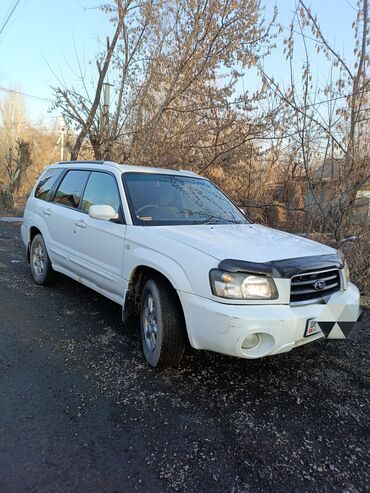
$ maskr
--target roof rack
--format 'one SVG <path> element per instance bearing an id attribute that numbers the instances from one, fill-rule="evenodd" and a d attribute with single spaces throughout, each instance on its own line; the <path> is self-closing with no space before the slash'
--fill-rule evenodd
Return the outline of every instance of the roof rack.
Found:
<path id="1" fill-rule="evenodd" d="M 199 176 L 197 175 L 199 174 L 195 172 L 190 170 L 184 169 L 180 169 L 177 171 L 186 173 L 190 174 Z"/>
<path id="2" fill-rule="evenodd" d="M 103 160 L 72 160 L 70 161 L 60 161 L 59 164 L 76 164 L 91 163 L 100 164 L 104 164 L 105 161 Z"/>

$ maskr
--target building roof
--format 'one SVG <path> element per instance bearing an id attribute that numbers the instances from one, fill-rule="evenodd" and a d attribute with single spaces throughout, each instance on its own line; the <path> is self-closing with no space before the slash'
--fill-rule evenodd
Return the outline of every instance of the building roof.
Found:
<path id="1" fill-rule="evenodd" d="M 341 176 L 341 168 L 344 162 L 344 159 L 332 159 L 330 158 L 325 160 L 321 166 L 314 172 L 314 179 L 322 181 L 338 181 Z"/>

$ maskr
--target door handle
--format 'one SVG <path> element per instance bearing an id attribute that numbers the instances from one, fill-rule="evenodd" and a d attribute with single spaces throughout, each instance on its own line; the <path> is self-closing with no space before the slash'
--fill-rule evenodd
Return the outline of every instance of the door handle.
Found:
<path id="1" fill-rule="evenodd" d="M 47 216 L 50 216 L 52 213 L 50 209 L 43 209 L 43 214 Z"/>
<path id="2" fill-rule="evenodd" d="M 76 224 L 75 225 L 80 228 L 86 228 L 87 224 L 83 221 L 78 221 L 74 223 Z"/>

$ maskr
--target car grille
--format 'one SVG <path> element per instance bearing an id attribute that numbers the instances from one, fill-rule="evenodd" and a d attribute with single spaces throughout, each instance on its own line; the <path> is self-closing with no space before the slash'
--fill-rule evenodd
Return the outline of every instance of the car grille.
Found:
<path id="1" fill-rule="evenodd" d="M 321 299 L 334 293 L 340 290 L 340 274 L 338 269 L 332 269 L 323 271 L 303 274 L 293 276 L 291 280 L 291 290 L 290 303 L 303 303 Z"/>

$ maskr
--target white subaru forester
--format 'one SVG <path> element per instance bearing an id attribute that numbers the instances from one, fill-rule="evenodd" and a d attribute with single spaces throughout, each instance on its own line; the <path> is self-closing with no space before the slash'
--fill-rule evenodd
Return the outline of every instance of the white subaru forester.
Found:
<path id="1" fill-rule="evenodd" d="M 188 340 L 193 348 L 210 350 L 242 358 L 257 358 L 289 351 L 296 347 L 323 337 L 340 338 L 347 336 L 359 314 L 359 291 L 349 280 L 348 268 L 340 252 L 325 245 L 250 222 L 234 203 L 210 181 L 192 172 L 122 165 L 111 162 L 79 161 L 58 163 L 48 167 L 37 182 L 27 202 L 22 230 L 33 277 L 37 284 L 48 284 L 55 270 L 71 277 L 121 305 L 124 321 L 135 320 L 140 327 L 143 352 L 149 364 L 156 368 L 179 364 Z"/>

